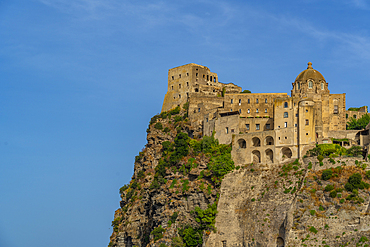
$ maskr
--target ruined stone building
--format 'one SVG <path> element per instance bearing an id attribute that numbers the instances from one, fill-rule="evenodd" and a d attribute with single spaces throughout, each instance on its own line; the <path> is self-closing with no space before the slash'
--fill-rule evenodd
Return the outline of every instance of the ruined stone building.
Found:
<path id="1" fill-rule="evenodd" d="M 367 113 L 367 107 L 361 108 L 357 111 L 347 111 L 345 93 L 339 94 L 330 94 L 329 86 L 322 74 L 312 67 L 312 63 L 308 63 L 308 67 L 298 75 L 292 84 L 291 96 L 285 93 L 242 93 L 242 88 L 232 83 L 226 84 L 219 82 L 217 74 L 210 71 L 207 67 L 191 63 L 171 69 L 168 73 L 168 88 L 161 111 L 166 111 L 189 102 L 189 119 L 193 127 L 201 127 L 204 135 L 211 136 L 213 132 L 220 143 L 227 144 L 232 143 L 233 147 L 232 155 L 236 164 L 255 163 L 276 163 L 288 158 L 299 158 L 304 156 L 308 150 L 314 148 L 316 144 L 337 142 L 343 146 L 359 145 L 367 147 L 369 143 L 369 130 L 360 131 L 346 130 L 346 124 L 351 117 L 358 118 Z"/>

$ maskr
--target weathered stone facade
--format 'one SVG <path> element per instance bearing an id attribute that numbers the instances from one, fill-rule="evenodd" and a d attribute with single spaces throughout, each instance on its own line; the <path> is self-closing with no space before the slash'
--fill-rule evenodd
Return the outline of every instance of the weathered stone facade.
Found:
<path id="1" fill-rule="evenodd" d="M 162 111 L 167 111 L 177 106 L 181 106 L 189 102 L 189 118 L 193 126 L 202 126 L 203 134 L 209 136 L 214 133 L 216 138 L 223 144 L 233 143 L 233 158 L 237 164 L 269 162 L 280 162 L 287 158 L 302 158 L 308 150 L 321 143 L 332 143 L 332 139 L 350 138 L 348 142 L 342 144 L 350 146 L 354 144 L 367 146 L 368 138 L 354 135 L 346 131 L 346 124 L 350 117 L 358 118 L 367 113 L 367 107 L 363 107 L 356 111 L 346 111 L 346 94 L 330 94 L 328 84 L 322 74 L 312 67 L 312 63 L 308 63 L 308 67 L 298 75 L 292 84 L 291 97 L 284 93 L 242 93 L 242 89 L 232 83 L 228 84 L 220 83 L 217 74 L 212 72 L 206 67 L 192 63 L 174 68 L 169 70 L 168 77 L 168 90 L 164 100 Z M 273 144 L 265 148 L 263 144 L 268 135 Z M 242 148 L 239 143 L 243 143 Z"/>

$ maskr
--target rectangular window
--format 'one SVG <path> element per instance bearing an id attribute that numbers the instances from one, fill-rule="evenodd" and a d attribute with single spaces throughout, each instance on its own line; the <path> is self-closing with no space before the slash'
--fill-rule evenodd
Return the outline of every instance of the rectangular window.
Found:
<path id="1" fill-rule="evenodd" d="M 208 118 L 206 118 L 206 122 L 208 122 Z"/>
<path id="2" fill-rule="evenodd" d="M 179 84 L 179 89 L 181 89 L 181 84 Z"/>
<path id="3" fill-rule="evenodd" d="M 305 121 L 305 125 L 309 125 L 309 120 L 307 118 Z"/>
<path id="4" fill-rule="evenodd" d="M 248 108 L 247 113 L 250 113 L 250 109 L 249 110 Z"/>
<path id="5" fill-rule="evenodd" d="M 260 124 L 256 124 L 256 130 L 260 130 Z"/>
<path id="6" fill-rule="evenodd" d="M 248 103 L 250 103 L 250 99 L 248 99 Z"/>
<path id="7" fill-rule="evenodd" d="M 267 113 L 267 109 L 265 109 L 265 113 Z"/>
<path id="8" fill-rule="evenodd" d="M 205 78 L 205 75 L 203 75 L 203 78 Z"/>
<path id="9" fill-rule="evenodd" d="M 267 99 L 265 99 L 265 103 L 268 103 Z"/>
<path id="10" fill-rule="evenodd" d="M 298 117 L 298 114 L 296 114 L 296 117 Z"/>
<path id="11" fill-rule="evenodd" d="M 266 130 L 270 130 L 270 124 L 266 124 Z"/>
<path id="12" fill-rule="evenodd" d="M 227 126 L 225 129 L 226 134 L 228 134 L 229 130 Z"/>
<path id="13" fill-rule="evenodd" d="M 233 104 L 233 99 L 231 99 L 231 104 Z"/>
<path id="14" fill-rule="evenodd" d="M 239 99 L 239 105 L 241 103 L 241 99 Z"/>
<path id="15" fill-rule="evenodd" d="M 256 113 L 259 113 L 259 109 L 256 109 Z"/>
<path id="16" fill-rule="evenodd" d="M 179 78 L 181 78 L 181 74 L 179 74 Z"/>
<path id="17" fill-rule="evenodd" d="M 284 112 L 284 118 L 288 118 L 288 112 Z"/>
<path id="18" fill-rule="evenodd" d="M 287 128 L 287 122 L 285 122 L 284 125 L 285 128 Z"/>
<path id="19" fill-rule="evenodd" d="M 172 76 L 172 80 L 174 80 L 174 76 Z"/>
<path id="20" fill-rule="evenodd" d="M 239 113 L 241 113 L 241 109 L 239 109 Z"/>
<path id="21" fill-rule="evenodd" d="M 334 105 L 334 114 L 338 114 L 339 113 L 338 109 L 338 105 Z"/>
<path id="22" fill-rule="evenodd" d="M 249 130 L 250 129 L 250 125 L 248 124 L 246 124 L 246 129 Z"/>
<path id="23" fill-rule="evenodd" d="M 200 112 L 201 108 L 198 108 L 198 112 Z"/>
<path id="24" fill-rule="evenodd" d="M 257 105 L 259 102 L 259 100 L 257 98 L 256 101 Z"/>
<path id="25" fill-rule="evenodd" d="M 186 76 L 189 76 L 189 73 L 186 73 Z"/>
<path id="26" fill-rule="evenodd" d="M 231 129 L 231 133 L 234 133 L 234 129 Z"/>
<path id="27" fill-rule="evenodd" d="M 295 124 L 295 127 L 297 127 L 297 124 Z"/>
<path id="28" fill-rule="evenodd" d="M 196 77 L 198 77 L 198 73 L 196 73 Z"/>

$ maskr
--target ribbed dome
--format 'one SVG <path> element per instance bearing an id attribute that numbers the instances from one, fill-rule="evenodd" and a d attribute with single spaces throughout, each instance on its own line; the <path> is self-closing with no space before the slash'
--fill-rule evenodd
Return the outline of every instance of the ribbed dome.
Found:
<path id="1" fill-rule="evenodd" d="M 309 61 L 307 69 L 301 72 L 297 77 L 295 81 L 305 81 L 309 79 L 312 79 L 318 81 L 320 80 L 324 80 L 325 82 L 325 78 L 324 78 L 321 73 L 316 70 L 312 68 L 312 63 L 310 62 Z"/>

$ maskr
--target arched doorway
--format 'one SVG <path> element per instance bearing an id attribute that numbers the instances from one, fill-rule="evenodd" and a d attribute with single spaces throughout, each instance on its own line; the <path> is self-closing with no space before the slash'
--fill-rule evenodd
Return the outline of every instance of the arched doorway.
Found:
<path id="1" fill-rule="evenodd" d="M 266 162 L 269 163 L 273 163 L 273 151 L 271 149 L 267 149 L 265 152 L 266 156 Z"/>
<path id="2" fill-rule="evenodd" d="M 246 141 L 243 139 L 239 139 L 238 142 L 239 148 L 241 148 L 245 149 L 246 147 Z"/>
<path id="3" fill-rule="evenodd" d="M 274 145 L 274 141 L 273 137 L 269 136 L 268 137 L 267 136 L 265 140 L 266 144 L 267 145 Z"/>
<path id="4" fill-rule="evenodd" d="M 282 159 L 284 160 L 286 158 L 291 158 L 292 156 L 292 152 L 290 148 L 286 147 L 285 146 L 282 150 Z"/>
<path id="5" fill-rule="evenodd" d="M 261 161 L 261 156 L 259 151 L 258 150 L 254 150 L 252 153 L 252 162 L 255 163 L 260 163 Z"/>
<path id="6" fill-rule="evenodd" d="M 258 137 L 254 137 L 253 139 L 252 137 L 252 144 L 254 147 L 258 147 L 261 146 L 261 142 L 259 138 Z"/>
<path id="7" fill-rule="evenodd" d="M 284 247 L 285 246 L 283 238 L 279 237 L 278 237 L 276 241 L 276 246 L 279 247 Z"/>

